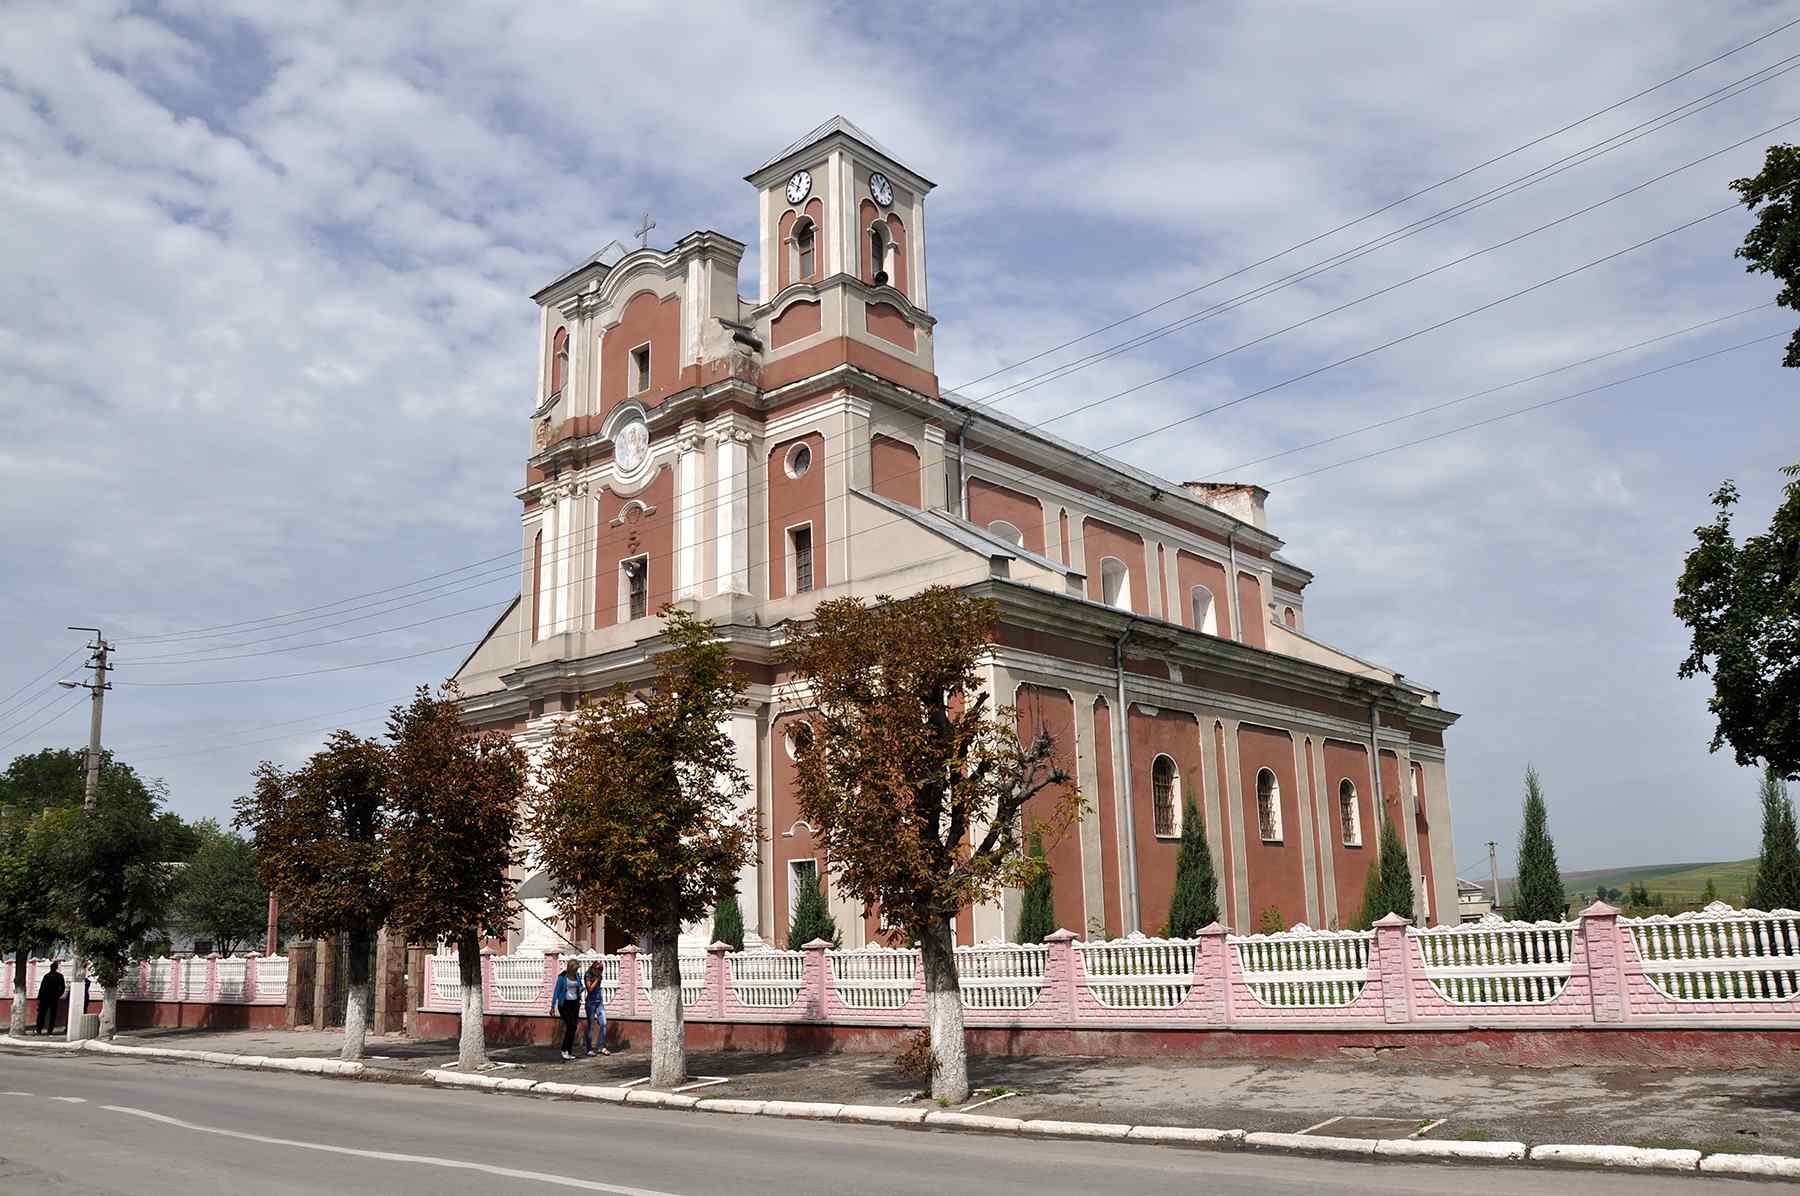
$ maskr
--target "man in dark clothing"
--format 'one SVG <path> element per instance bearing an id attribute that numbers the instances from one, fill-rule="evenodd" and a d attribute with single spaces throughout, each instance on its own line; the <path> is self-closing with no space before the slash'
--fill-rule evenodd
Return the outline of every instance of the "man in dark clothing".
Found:
<path id="1" fill-rule="evenodd" d="M 39 986 L 37 996 L 37 1014 L 35 1028 L 39 1035 L 54 1030 L 58 1009 L 66 993 L 66 982 L 60 971 L 60 961 L 53 961 L 49 972 L 44 975 Z"/>

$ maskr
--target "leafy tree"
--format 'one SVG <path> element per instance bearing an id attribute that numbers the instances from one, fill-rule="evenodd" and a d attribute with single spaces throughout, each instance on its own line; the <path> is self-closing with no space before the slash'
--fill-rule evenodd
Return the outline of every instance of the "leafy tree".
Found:
<path id="1" fill-rule="evenodd" d="M 744 919 L 736 891 L 734 887 L 726 890 L 714 908 L 711 941 L 725 943 L 736 951 L 744 950 L 745 932 Z"/>
<path id="2" fill-rule="evenodd" d="M 830 942 L 834 948 L 841 946 L 841 933 L 831 912 L 821 882 L 801 886 L 791 917 L 787 935 L 787 949 L 800 950 L 809 942 L 821 940 Z"/>
<path id="3" fill-rule="evenodd" d="M 474 731 L 459 718 L 459 690 L 449 684 L 436 695 L 421 685 L 409 705 L 394 708 L 390 715 L 385 878 L 391 901 L 389 924 L 410 942 L 450 939 L 457 943 L 462 995 L 458 1067 L 471 1072 L 486 1063 L 480 951 L 482 937 L 505 935 L 515 910 L 514 882 L 510 874 L 528 775 L 526 755 L 504 731 Z"/>
<path id="4" fill-rule="evenodd" d="M 1203 818 L 1195 802 L 1192 791 L 1189 787 L 1185 794 L 1181 843 L 1176 864 L 1174 888 L 1171 896 L 1167 930 L 1168 937 L 1191 938 L 1201 929 L 1219 920 L 1218 884 L 1206 836 Z"/>
<path id="5" fill-rule="evenodd" d="M 982 685 L 998 619 L 997 604 L 944 587 L 931 587 L 901 601 L 879 596 L 872 605 L 851 596 L 820 603 L 812 623 L 791 631 L 785 655 L 796 681 L 812 688 L 811 736 L 800 737 L 797 758 L 799 805 L 838 885 L 920 944 L 931 1045 L 933 1096 L 958 1103 L 969 1093 L 963 1012 L 953 941 L 953 920 L 963 907 L 997 898 L 1005 887 L 1028 885 L 1045 862 L 1020 850 L 1021 814 L 1032 797 L 1053 784 L 1065 787 L 1043 829 L 1058 834 L 1078 813 L 1081 800 L 1046 731 L 1029 744 L 1020 741 L 1015 711 L 995 708 Z"/>
<path id="6" fill-rule="evenodd" d="M 1528 766 L 1525 774 L 1526 794 L 1517 853 L 1517 879 L 1515 883 L 1516 918 L 1523 921 L 1560 920 L 1566 915 L 1568 903 L 1556 859 L 1554 844 L 1547 829 L 1547 812 L 1539 778 L 1534 767 Z"/>
<path id="7" fill-rule="evenodd" d="M 1691 629 L 1691 649 L 1677 671 L 1683 678 L 1709 672 L 1714 684 L 1708 705 L 1716 720 L 1711 746 L 1714 751 L 1729 743 L 1740 766 L 1770 765 L 1785 779 L 1800 779 L 1800 625 L 1793 613 L 1800 608 L 1800 464 L 1782 470 L 1790 480 L 1766 533 L 1736 542 L 1730 520 L 1739 496 L 1735 484 L 1726 480 L 1711 498 L 1716 510 L 1713 522 L 1695 529 L 1696 545 L 1688 554 L 1678 584 L 1673 613 Z"/>
<path id="8" fill-rule="evenodd" d="M 1771 767 L 1764 770 L 1760 793 L 1762 809 L 1762 845 L 1746 896 L 1746 903 L 1749 907 L 1766 911 L 1781 909 L 1800 909 L 1800 839 L 1797 835 L 1795 813 L 1784 782 L 1775 769 Z"/>
<path id="9" fill-rule="evenodd" d="M 57 936 L 47 878 L 52 874 L 49 865 L 34 854 L 33 845 L 45 841 L 30 834 L 31 818 L 8 806 L 0 806 L 0 944 L 11 948 L 15 958 L 9 1032 L 14 1038 L 24 1035 L 26 1021 L 26 967 L 34 952 L 48 948 Z"/>
<path id="10" fill-rule="evenodd" d="M 1414 894 L 1410 866 L 1399 828 L 1393 819 L 1385 819 L 1382 824 L 1377 857 L 1371 864 L 1365 886 L 1363 907 L 1358 920 L 1359 927 L 1365 929 L 1391 912 L 1411 920 L 1415 915 Z"/>
<path id="11" fill-rule="evenodd" d="M 1800 186 L 1800 148 L 1784 144 L 1768 147 L 1763 168 L 1757 175 L 1734 180 L 1731 184 L 1745 207 L 1754 211 L 1761 205 L 1757 220 L 1734 255 L 1749 262 L 1745 272 L 1770 274 L 1783 284 L 1777 294 L 1777 304 L 1794 310 L 1800 307 L 1800 216 L 1795 207 L 1796 191 Z M 1800 330 L 1790 340 L 1782 364 L 1788 367 L 1800 366 Z"/>
<path id="12" fill-rule="evenodd" d="M 686 1075 L 678 938 L 683 923 L 699 921 L 753 855 L 757 831 L 754 813 L 740 814 L 749 786 L 724 725 L 742 697 L 744 682 L 711 624 L 675 607 L 663 608 L 665 651 L 659 654 L 651 688 L 633 695 L 622 685 L 588 703 L 555 729 L 544 760 L 541 785 L 528 808 L 527 830 L 544 865 L 553 900 L 570 917 L 604 914 L 647 939 L 651 954 L 651 1083 L 658 1088 L 676 1086 Z"/>
<path id="13" fill-rule="evenodd" d="M 110 1040 L 116 1027 L 117 987 L 127 965 L 145 953 L 147 940 L 165 930 L 175 886 L 173 869 L 165 860 L 164 828 L 153 811 L 134 805 L 100 803 L 92 810 L 67 805 L 43 812 L 31 823 L 29 855 L 45 867 L 52 925 L 90 965 L 104 992 L 99 1034 Z"/>
<path id="14" fill-rule="evenodd" d="M 254 847 L 244 837 L 221 827 L 215 820 L 204 819 L 191 827 L 200 845 L 180 869 L 173 906 L 174 919 L 189 933 L 211 939 L 221 954 L 235 954 L 241 945 L 258 941 L 267 926 L 268 892 L 258 877 Z"/>
<path id="15" fill-rule="evenodd" d="M 1045 855 L 1041 832 L 1034 831 L 1029 837 L 1029 853 L 1042 864 L 1023 891 L 1016 937 L 1020 944 L 1038 944 L 1057 929 L 1054 906 L 1053 876 Z"/>
<path id="16" fill-rule="evenodd" d="M 253 791 L 237 800 L 236 824 L 251 831 L 261 880 L 271 890 L 301 935 L 311 938 L 347 937 L 349 985 L 342 1059 L 355 1060 L 363 1056 L 371 997 L 370 958 L 377 931 L 386 922 L 393 903 L 385 860 L 391 814 L 385 798 L 391 755 L 383 744 L 340 729 L 296 771 L 283 770 L 268 760 L 257 767 Z"/>

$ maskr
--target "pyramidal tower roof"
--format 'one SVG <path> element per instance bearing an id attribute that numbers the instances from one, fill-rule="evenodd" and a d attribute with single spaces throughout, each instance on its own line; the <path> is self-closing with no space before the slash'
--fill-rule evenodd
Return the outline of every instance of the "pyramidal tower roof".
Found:
<path id="1" fill-rule="evenodd" d="M 915 174 L 890 150 L 849 119 L 841 115 L 834 115 L 766 160 L 745 176 L 746 181 L 753 182 L 767 171 L 808 148 L 835 135 L 841 135 L 860 144 L 909 174 Z M 917 176 L 922 183 L 931 184 L 921 176 Z"/>

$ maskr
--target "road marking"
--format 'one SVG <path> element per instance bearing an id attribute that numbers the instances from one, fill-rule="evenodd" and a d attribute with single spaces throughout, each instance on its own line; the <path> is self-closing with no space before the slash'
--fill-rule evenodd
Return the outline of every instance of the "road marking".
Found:
<path id="1" fill-rule="evenodd" d="M 1313 1133 L 1337 1122 L 1343 1119 L 1344 1115 L 1339 1115 L 1327 1119 L 1305 1129 L 1299 1132 L 1303 1135 Z"/>
<path id="2" fill-rule="evenodd" d="M 28 1097 L 32 1096 L 32 1093 L 21 1091 L 2 1091 L 0 1096 L 7 1096 Z"/>
<path id="3" fill-rule="evenodd" d="M 101 1107 L 105 1110 L 129 1115 L 195 1132 L 211 1134 L 259 1143 L 392 1162 L 480 1172 L 502 1177 L 624 1196 L 677 1196 L 663 1191 L 603 1183 L 556 1174 L 497 1166 L 483 1163 L 383 1151 L 361 1149 L 286 1139 L 196 1124 L 140 1109 L 110 1105 Z"/>
<path id="4" fill-rule="evenodd" d="M 84 1098 L 65 1096 L 56 1096 L 48 1099 L 55 1101 L 74 1104 L 77 1103 L 86 1103 Z"/>

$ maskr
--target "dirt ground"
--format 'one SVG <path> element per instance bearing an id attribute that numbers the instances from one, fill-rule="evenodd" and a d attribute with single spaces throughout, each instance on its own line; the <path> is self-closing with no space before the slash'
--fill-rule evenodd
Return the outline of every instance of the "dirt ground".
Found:
<path id="1" fill-rule="evenodd" d="M 1381 1052 L 1318 1061 L 1160 1061 L 1077 1057 L 971 1058 L 971 1079 L 979 1091 L 962 1108 L 1000 1096 L 980 1111 L 1014 1117 L 1198 1126 L 1359 1136 L 1439 1138 L 1692 1147 L 1700 1150 L 1800 1155 L 1800 1077 L 1777 1069 L 1703 1072 L 1679 1069 L 1572 1067 L 1554 1069 L 1429 1062 Z M 876 1055 L 776 1055 L 721 1051 L 690 1054 L 695 1095 L 890 1105 L 922 1101 L 922 1083 L 899 1076 L 891 1057 Z M 553 1047 L 494 1048 L 495 1074 L 572 1083 L 623 1084 L 647 1077 L 647 1042 L 630 1044 L 612 1055 L 562 1062 Z M 143 1031 L 118 1041 L 247 1054 L 335 1057 L 343 1039 L 335 1031 Z M 369 1065 L 404 1075 L 455 1062 L 455 1043 L 389 1037 L 368 1040 Z"/>

